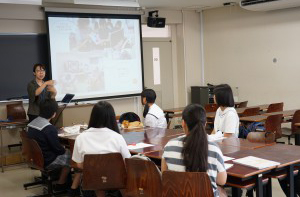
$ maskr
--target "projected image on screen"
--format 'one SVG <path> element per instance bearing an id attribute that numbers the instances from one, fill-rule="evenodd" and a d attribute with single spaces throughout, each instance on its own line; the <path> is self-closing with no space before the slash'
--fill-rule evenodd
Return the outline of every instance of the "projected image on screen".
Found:
<path id="1" fill-rule="evenodd" d="M 59 16 L 48 16 L 51 63 L 52 79 L 57 81 L 56 88 L 58 93 L 57 98 L 59 100 L 67 93 L 75 94 L 75 99 L 97 98 L 102 97 L 129 95 L 140 93 L 143 87 L 141 57 L 140 22 L 138 18 L 134 19 L 110 18 L 86 18 Z"/>

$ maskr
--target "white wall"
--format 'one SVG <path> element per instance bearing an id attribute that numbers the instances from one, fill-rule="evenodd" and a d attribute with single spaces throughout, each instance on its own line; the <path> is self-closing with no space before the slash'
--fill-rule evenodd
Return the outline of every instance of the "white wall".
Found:
<path id="1" fill-rule="evenodd" d="M 230 7 L 208 10 L 204 11 L 204 48 L 205 70 L 205 81 L 214 84 L 225 83 L 239 87 L 239 100 L 248 100 L 250 105 L 284 101 L 285 104 L 284 109 L 300 108 L 300 93 L 299 89 L 300 79 L 299 75 L 300 71 L 300 8 L 289 9 L 269 12 L 254 12 L 242 10 L 238 7 Z M 277 58 L 277 63 L 273 63 L 273 58 Z"/>

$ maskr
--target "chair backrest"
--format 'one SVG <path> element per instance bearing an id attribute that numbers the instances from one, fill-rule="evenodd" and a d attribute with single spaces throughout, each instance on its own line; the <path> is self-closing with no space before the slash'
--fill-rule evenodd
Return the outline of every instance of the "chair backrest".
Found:
<path id="1" fill-rule="evenodd" d="M 29 166 L 39 170 L 44 170 L 44 160 L 41 148 L 40 147 L 36 141 L 27 137 L 27 136 L 24 132 L 26 131 L 22 132 L 21 131 L 22 147 L 22 154 L 24 155 Z"/>
<path id="2" fill-rule="evenodd" d="M 206 104 L 205 107 L 206 112 L 216 112 L 218 108 L 218 105 L 216 104 Z"/>
<path id="3" fill-rule="evenodd" d="M 210 197 L 214 197 L 210 179 L 209 178 L 206 172 L 182 172 L 168 171 L 164 171 L 162 177 L 162 187 L 163 185 L 162 197 L 197 197 L 201 196 Z"/>
<path id="4" fill-rule="evenodd" d="M 124 161 L 120 153 L 110 153 L 108 154 L 88 154 L 84 156 L 83 170 L 82 181 L 82 186 L 84 190 L 107 190 L 122 189 L 126 187 L 126 171 Z"/>
<path id="5" fill-rule="evenodd" d="M 291 125 L 291 129 L 292 133 L 294 133 L 300 130 L 299 126 L 296 126 L 295 123 L 300 123 L 300 110 L 299 110 L 295 111 L 295 112 L 292 119 Z"/>
<path id="6" fill-rule="evenodd" d="M 269 113 L 274 112 L 278 112 L 283 111 L 283 107 L 284 103 L 282 102 L 280 103 L 274 103 L 270 104 L 266 112 Z"/>
<path id="7" fill-rule="evenodd" d="M 275 141 L 275 133 L 271 132 L 250 132 L 249 134 L 248 132 L 247 139 L 248 141 L 253 142 L 270 143 L 276 142 Z"/>
<path id="8" fill-rule="evenodd" d="M 251 116 L 258 115 L 260 111 L 260 108 L 258 107 L 254 107 L 256 108 L 249 108 L 245 109 L 243 113 L 242 112 L 242 116 Z"/>
<path id="9" fill-rule="evenodd" d="M 17 120 L 26 120 L 26 114 L 25 110 L 23 106 L 23 102 L 21 101 L 17 101 L 6 105 L 7 113 L 7 119 L 14 121 Z"/>
<path id="10" fill-rule="evenodd" d="M 265 124 L 265 128 L 266 132 L 271 132 L 275 133 L 275 139 L 281 138 L 282 136 L 281 126 L 283 115 L 281 114 L 277 114 L 275 115 L 271 115 L 267 117 Z"/>
<path id="11" fill-rule="evenodd" d="M 240 103 L 237 108 L 242 108 L 247 107 L 248 101 L 244 101 Z"/>
<path id="12" fill-rule="evenodd" d="M 127 177 L 126 196 L 129 197 L 150 197 L 155 196 L 160 197 L 162 193 L 161 173 L 152 161 L 145 160 L 133 158 L 129 158 L 131 159 L 125 159 L 126 166 L 127 170 Z"/>

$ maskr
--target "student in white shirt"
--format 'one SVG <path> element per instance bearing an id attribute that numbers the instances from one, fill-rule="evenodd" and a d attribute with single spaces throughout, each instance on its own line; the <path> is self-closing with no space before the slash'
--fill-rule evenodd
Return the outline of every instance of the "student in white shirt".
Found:
<path id="1" fill-rule="evenodd" d="M 86 154 L 102 154 L 113 153 L 117 152 L 121 153 L 124 159 L 131 157 L 126 143 L 124 139 L 120 134 L 116 119 L 116 115 L 112 106 L 109 102 L 101 101 L 94 106 L 92 110 L 90 119 L 88 129 L 82 133 L 77 137 L 74 145 L 74 149 L 72 159 L 76 163 L 77 167 L 81 169 L 83 168 L 84 156 Z M 79 178 L 78 185 L 79 185 L 80 180 Z M 97 195 L 101 195 L 98 192 Z M 104 191 L 102 195 L 104 196 Z"/>
<path id="2" fill-rule="evenodd" d="M 230 86 L 226 84 L 222 84 L 217 86 L 214 88 L 214 98 L 215 102 L 219 107 L 216 112 L 214 123 L 214 129 L 213 133 L 217 133 L 218 134 L 221 132 L 224 136 L 225 137 L 229 137 L 233 136 L 238 137 L 239 131 L 239 118 L 237 113 L 234 107 L 234 100 L 232 90 Z"/>
<path id="3" fill-rule="evenodd" d="M 165 116 L 162 109 L 157 105 L 155 103 L 156 98 L 156 94 L 154 90 L 150 89 L 145 89 L 141 94 L 141 99 L 142 103 L 145 107 L 144 108 L 143 117 L 144 115 L 144 125 L 147 126 L 152 127 L 167 128 L 167 124 Z"/>

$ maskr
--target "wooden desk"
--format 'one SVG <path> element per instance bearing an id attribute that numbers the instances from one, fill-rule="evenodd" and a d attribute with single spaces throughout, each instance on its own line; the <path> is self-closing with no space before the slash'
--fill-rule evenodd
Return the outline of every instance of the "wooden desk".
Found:
<path id="1" fill-rule="evenodd" d="M 2 134 L 3 130 L 6 130 L 18 128 L 25 128 L 27 126 L 28 122 L 28 120 L 17 120 L 14 122 L 0 122 L 0 139 L 1 137 L 0 146 L 1 146 L 0 149 L 1 168 L 2 172 L 4 172 L 4 168 L 3 159 L 4 158 L 3 151 L 3 136 Z"/>
<path id="2" fill-rule="evenodd" d="M 291 185 L 290 190 L 290 196 L 294 196 L 294 177 L 293 173 L 295 165 L 300 163 L 300 148 L 299 146 L 295 146 L 282 144 L 276 144 L 272 146 L 266 146 L 258 149 L 250 150 L 243 150 L 233 153 L 227 154 L 226 156 L 232 157 L 236 159 L 239 158 L 245 157 L 250 155 L 253 156 L 278 162 L 280 163 L 280 165 L 276 167 L 276 170 L 284 168 L 286 169 L 288 173 L 289 183 Z M 233 168 L 231 168 L 227 171 L 229 175 L 240 176 L 244 173 L 242 171 L 242 173 L 235 169 L 236 163 Z M 270 170 L 269 168 L 266 170 Z M 277 155 L 280 154 L 280 156 Z M 275 170 L 275 168 L 272 169 Z"/>
<path id="3" fill-rule="evenodd" d="M 240 121 L 243 122 L 264 122 L 266 120 L 267 116 L 261 115 L 255 115 L 257 116 L 252 116 L 240 117 Z"/>
<path id="4" fill-rule="evenodd" d="M 283 114 L 283 117 L 286 117 L 293 116 L 296 111 L 300 109 L 296 109 L 294 110 L 286 110 L 279 112 L 265 113 L 261 115 L 267 116 L 281 114 Z"/>
<path id="5" fill-rule="evenodd" d="M 249 150 L 249 149 L 251 150 L 264 147 L 266 146 L 270 146 L 276 144 L 275 142 L 269 143 L 265 143 L 251 142 L 245 139 L 238 138 L 232 137 L 228 138 L 227 138 L 221 141 L 219 141 L 217 142 L 219 146 L 224 146 L 228 147 L 232 146 L 237 147 L 241 147 L 242 149 Z M 223 152 L 223 154 L 227 154 L 225 153 Z"/>

